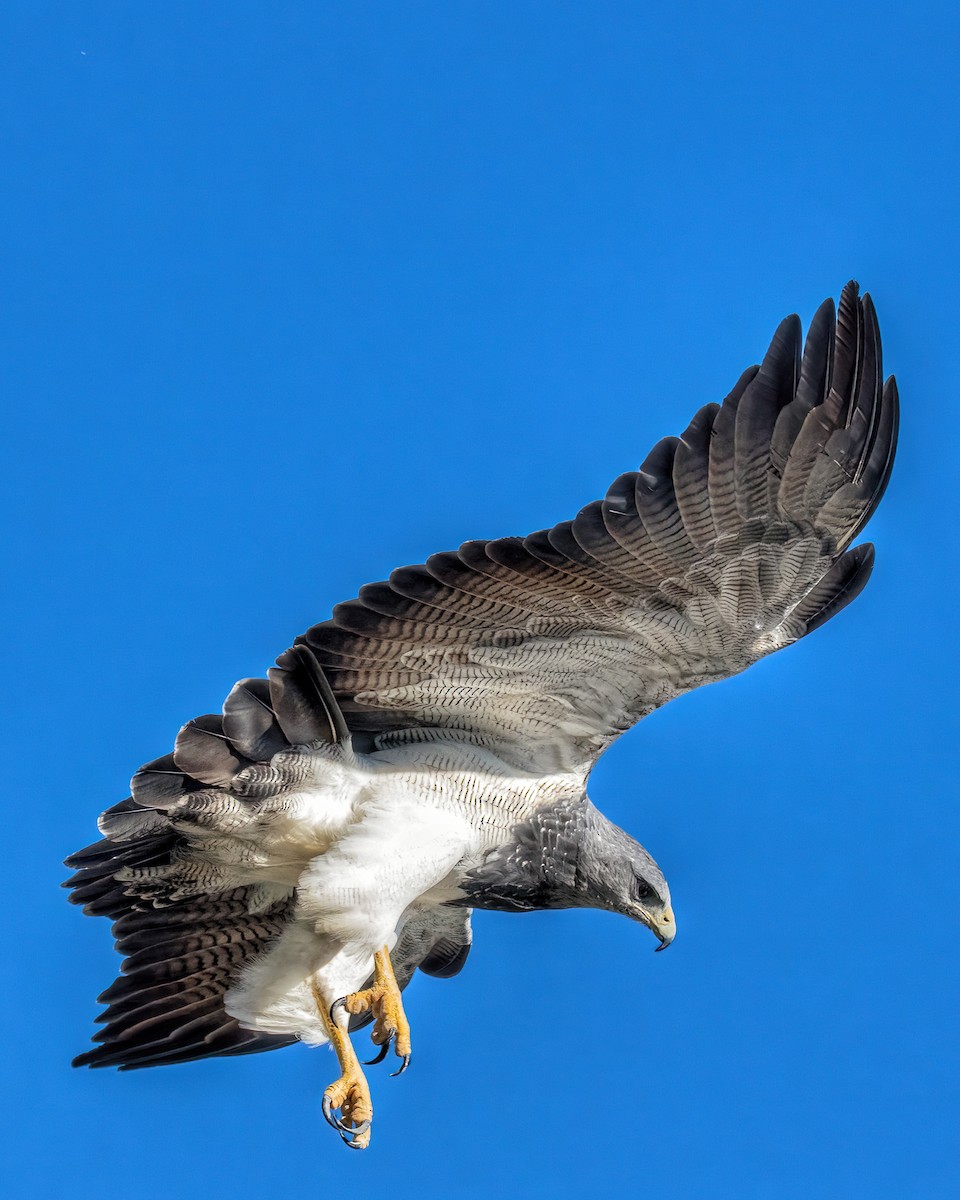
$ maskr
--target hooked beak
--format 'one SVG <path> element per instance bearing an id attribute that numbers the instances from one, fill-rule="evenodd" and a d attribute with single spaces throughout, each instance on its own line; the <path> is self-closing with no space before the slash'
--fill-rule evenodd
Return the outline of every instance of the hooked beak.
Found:
<path id="1" fill-rule="evenodd" d="M 672 909 L 668 904 L 659 916 L 653 919 L 650 927 L 660 940 L 660 945 L 656 947 L 655 952 L 660 952 L 669 946 L 674 939 L 676 932 L 676 925 Z"/>

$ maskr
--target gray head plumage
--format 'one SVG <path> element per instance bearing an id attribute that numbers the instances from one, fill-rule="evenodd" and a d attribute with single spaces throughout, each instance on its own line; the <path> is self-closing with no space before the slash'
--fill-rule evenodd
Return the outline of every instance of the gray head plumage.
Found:
<path id="1" fill-rule="evenodd" d="M 616 912 L 639 921 L 651 928 L 664 947 L 673 940 L 675 930 L 668 885 L 658 865 L 646 849 L 601 814 L 585 796 L 570 798 L 538 811 L 532 818 L 516 826 L 509 840 L 487 856 L 480 866 L 469 872 L 463 883 L 464 902 L 472 907 L 517 912 L 549 908 L 590 907 Z"/>

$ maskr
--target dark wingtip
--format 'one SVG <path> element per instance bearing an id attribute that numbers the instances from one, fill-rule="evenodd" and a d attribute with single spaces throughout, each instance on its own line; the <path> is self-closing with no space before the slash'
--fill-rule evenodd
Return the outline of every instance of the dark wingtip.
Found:
<path id="1" fill-rule="evenodd" d="M 72 1058 L 70 1066 L 73 1068 L 94 1067 L 104 1065 L 97 1062 L 96 1056 L 101 1048 L 99 1047 Z"/>
<path id="2" fill-rule="evenodd" d="M 807 635 L 819 628 L 859 596 L 869 580 L 875 561 L 875 548 L 870 542 L 859 545 L 841 556 L 827 574 L 811 591 L 797 607 L 794 614 L 805 621 Z"/>

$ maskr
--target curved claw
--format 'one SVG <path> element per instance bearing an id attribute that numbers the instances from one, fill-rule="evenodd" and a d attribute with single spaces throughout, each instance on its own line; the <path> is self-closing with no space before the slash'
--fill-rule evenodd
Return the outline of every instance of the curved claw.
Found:
<path id="1" fill-rule="evenodd" d="M 393 1037 L 389 1037 L 380 1047 L 378 1054 L 372 1060 L 364 1060 L 363 1065 L 376 1065 L 383 1061 L 387 1053 Z"/>
<path id="2" fill-rule="evenodd" d="M 346 1147 L 353 1150 L 362 1150 L 368 1147 L 364 1144 L 359 1143 L 357 1137 L 365 1130 L 358 1128 L 359 1129 L 349 1131 L 349 1135 L 341 1130 L 340 1134 L 341 1140 Z"/>
<path id="3" fill-rule="evenodd" d="M 363 1121 L 351 1128 L 346 1126 L 341 1123 L 337 1126 L 342 1140 L 350 1149 L 363 1149 L 366 1147 L 356 1144 L 356 1138 L 371 1128 L 371 1122 L 369 1119 Z"/>
<path id="4" fill-rule="evenodd" d="M 345 1142 L 365 1132 L 370 1128 L 371 1124 L 370 1118 L 352 1126 L 348 1126 L 343 1120 L 335 1115 L 331 1098 L 324 1094 L 322 1101 L 322 1112 L 325 1119 L 341 1136 Z M 363 1147 L 353 1147 L 358 1149 Z"/>
<path id="5" fill-rule="evenodd" d="M 354 1133 L 343 1121 L 334 1114 L 331 1107 L 328 1102 L 324 1101 L 323 1110 L 324 1116 L 328 1123 L 342 1136 Z"/>
<path id="6" fill-rule="evenodd" d="M 335 1127 L 340 1133 L 342 1137 L 354 1137 L 365 1131 L 370 1125 L 370 1121 L 361 1122 L 358 1126 L 349 1125 L 341 1118 L 335 1118 Z"/>
<path id="7" fill-rule="evenodd" d="M 407 1054 L 403 1055 L 403 1059 L 401 1064 L 397 1071 L 391 1073 L 391 1077 L 396 1077 L 402 1075 L 409 1065 L 411 1058 L 411 1054 Z"/>
<path id="8" fill-rule="evenodd" d="M 342 996 L 333 1002 L 330 1007 L 329 1012 L 330 1021 L 336 1026 L 336 1014 L 338 1009 L 342 1007 L 346 1009 L 347 996 Z"/>

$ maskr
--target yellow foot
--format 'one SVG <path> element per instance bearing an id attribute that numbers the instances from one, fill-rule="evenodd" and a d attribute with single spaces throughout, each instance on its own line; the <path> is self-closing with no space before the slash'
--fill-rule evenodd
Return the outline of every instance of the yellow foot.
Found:
<path id="1" fill-rule="evenodd" d="M 371 1036 L 373 1043 L 380 1047 L 380 1052 L 367 1066 L 383 1061 L 392 1042 L 394 1052 L 402 1061 L 398 1070 L 392 1075 L 401 1075 L 411 1060 L 410 1028 L 402 1006 L 401 993 L 392 966 L 388 950 L 385 948 L 374 955 L 374 982 L 371 987 L 339 999 L 331 1006 L 330 1019 L 336 1025 L 336 1012 L 340 1008 L 353 1015 L 372 1012 L 376 1021 Z"/>
<path id="2" fill-rule="evenodd" d="M 369 1145 L 373 1110 L 369 1088 L 358 1064 L 353 1070 L 349 1066 L 340 1078 L 325 1089 L 322 1105 L 325 1118 L 340 1134 L 345 1144 L 353 1149 L 366 1149 Z M 338 1109 L 341 1116 L 335 1115 Z"/>
<path id="3" fill-rule="evenodd" d="M 339 1132 L 345 1144 L 352 1149 L 366 1149 L 369 1145 L 373 1110 L 370 1092 L 360 1064 L 348 1035 L 327 1012 L 327 1007 L 315 982 L 312 986 L 314 998 L 341 1067 L 341 1077 L 326 1088 L 323 1095 L 322 1108 L 325 1119 Z"/>

